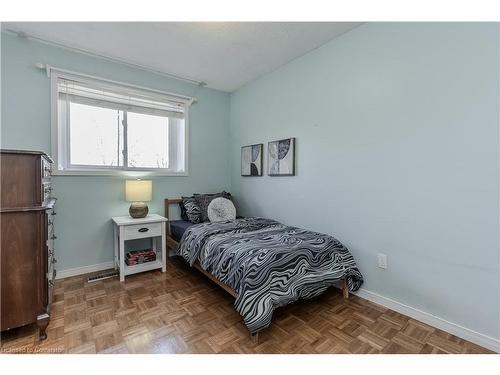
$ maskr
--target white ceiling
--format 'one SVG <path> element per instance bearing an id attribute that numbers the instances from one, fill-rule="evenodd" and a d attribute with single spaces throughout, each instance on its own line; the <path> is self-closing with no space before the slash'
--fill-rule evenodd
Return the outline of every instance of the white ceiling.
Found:
<path id="1" fill-rule="evenodd" d="M 242 23 L 230 22 L 226 23 L 166 22 L 100 22 L 19 22 L 17 23 L 3 23 L 1 28 L 25 33 L 30 36 L 137 65 L 168 74 L 172 74 L 204 82 L 210 87 L 230 92 L 296 58 L 359 25 L 359 23 L 348 23 L 260 22 Z"/>

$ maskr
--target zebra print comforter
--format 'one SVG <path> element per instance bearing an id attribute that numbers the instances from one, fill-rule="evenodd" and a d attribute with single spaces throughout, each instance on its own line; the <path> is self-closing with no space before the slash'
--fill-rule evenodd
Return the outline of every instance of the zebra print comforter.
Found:
<path id="1" fill-rule="evenodd" d="M 273 310 L 297 300 L 310 298 L 320 295 L 336 281 L 346 276 L 349 290 L 355 291 L 361 286 L 363 279 L 351 254 L 338 240 L 331 236 L 285 225 L 273 220 L 262 218 L 244 218 L 226 222 L 196 224 L 187 229 L 180 242 L 178 253 L 192 265 L 198 260 L 202 267 L 222 282 L 233 288 L 237 294 L 235 308 L 242 316 L 249 330 L 253 334 L 269 326 L 272 319 Z"/>

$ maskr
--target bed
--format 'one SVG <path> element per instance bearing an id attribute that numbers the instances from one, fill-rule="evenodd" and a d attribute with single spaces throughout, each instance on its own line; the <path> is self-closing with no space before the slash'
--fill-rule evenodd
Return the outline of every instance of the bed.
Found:
<path id="1" fill-rule="evenodd" d="M 287 305 L 299 299 L 313 298 L 321 294 L 340 280 L 344 298 L 348 298 L 349 291 L 357 291 L 363 282 L 363 278 L 347 248 L 332 236 L 282 224 L 272 219 L 249 217 L 223 222 L 194 224 L 181 220 L 171 220 L 167 226 L 167 245 L 191 265 L 215 282 L 235 298 L 235 308 L 240 314 L 253 338 L 258 341 L 258 333 L 271 324 L 273 312 L 278 307 Z M 169 206 L 180 203 L 182 199 L 165 199 L 165 217 L 169 219 Z"/>

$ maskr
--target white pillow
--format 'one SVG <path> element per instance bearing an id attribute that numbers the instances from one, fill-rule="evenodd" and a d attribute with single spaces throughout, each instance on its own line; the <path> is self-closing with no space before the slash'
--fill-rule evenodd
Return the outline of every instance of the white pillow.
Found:
<path id="1" fill-rule="evenodd" d="M 236 209 L 232 201 L 225 198 L 220 197 L 212 200 L 209 205 L 207 211 L 210 222 L 216 222 L 232 220 L 236 219 Z"/>

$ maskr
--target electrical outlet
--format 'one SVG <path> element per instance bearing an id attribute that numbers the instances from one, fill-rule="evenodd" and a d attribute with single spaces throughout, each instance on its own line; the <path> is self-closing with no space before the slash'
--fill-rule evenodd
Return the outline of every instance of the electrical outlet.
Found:
<path id="1" fill-rule="evenodd" d="M 386 254 L 378 253 L 378 267 L 383 269 L 387 269 L 388 267 L 387 256 Z"/>

